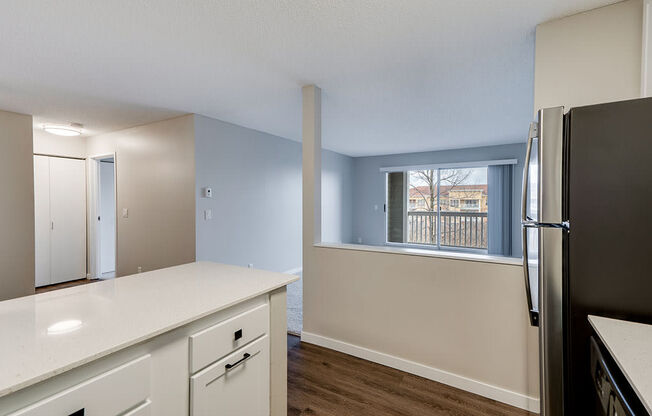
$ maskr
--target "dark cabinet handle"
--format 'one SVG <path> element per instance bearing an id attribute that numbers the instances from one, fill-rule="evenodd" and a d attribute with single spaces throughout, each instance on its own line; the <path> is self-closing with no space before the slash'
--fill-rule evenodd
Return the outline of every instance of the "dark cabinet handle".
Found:
<path id="1" fill-rule="evenodd" d="M 84 416 L 85 414 L 85 408 L 83 408 L 70 414 L 69 416 Z"/>
<path id="2" fill-rule="evenodd" d="M 226 370 L 229 370 L 234 368 L 242 363 L 251 357 L 251 354 L 247 353 L 244 353 L 243 358 L 242 358 L 234 363 L 232 364 L 226 364 L 225 366 Z"/>

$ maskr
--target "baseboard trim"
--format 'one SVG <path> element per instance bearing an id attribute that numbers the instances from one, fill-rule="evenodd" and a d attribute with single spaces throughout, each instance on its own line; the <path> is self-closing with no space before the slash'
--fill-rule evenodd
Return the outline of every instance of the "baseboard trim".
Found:
<path id="1" fill-rule="evenodd" d="M 288 274 L 297 275 L 301 273 L 302 273 L 302 267 L 297 267 L 283 272 L 281 273 Z"/>
<path id="2" fill-rule="evenodd" d="M 476 394 L 526 410 L 537 413 L 539 412 L 539 400 L 525 395 L 452 373 L 380 352 L 341 341 L 304 331 L 301 335 L 301 341 L 331 349 L 403 371 Z"/>

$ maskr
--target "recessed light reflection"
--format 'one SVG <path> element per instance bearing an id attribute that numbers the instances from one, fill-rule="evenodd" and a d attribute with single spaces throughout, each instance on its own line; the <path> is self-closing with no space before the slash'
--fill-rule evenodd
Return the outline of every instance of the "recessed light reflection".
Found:
<path id="1" fill-rule="evenodd" d="M 68 333 L 74 331 L 78 329 L 82 326 L 82 321 L 78 320 L 63 320 L 65 321 L 60 321 L 48 327 L 47 330 L 48 334 L 51 335 L 61 334 Z"/>

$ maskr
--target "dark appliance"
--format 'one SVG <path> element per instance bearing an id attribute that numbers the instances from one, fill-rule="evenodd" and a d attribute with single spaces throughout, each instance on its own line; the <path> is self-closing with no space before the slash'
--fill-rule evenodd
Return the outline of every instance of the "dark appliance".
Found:
<path id="1" fill-rule="evenodd" d="M 598 339 L 592 336 L 590 339 L 590 371 L 592 378 L 593 386 L 595 393 L 595 407 L 597 410 L 596 415 L 605 416 L 634 416 L 647 414 L 642 404 L 628 384 L 625 377 L 620 371 L 617 365 L 614 361 L 601 345 Z"/>
<path id="2" fill-rule="evenodd" d="M 652 98 L 641 99 L 573 108 L 565 113 L 563 106 L 538 111 L 538 121 L 531 124 L 524 173 L 522 210 L 524 265 L 528 304 L 531 324 L 539 327 L 541 401 L 541 416 L 599 414 L 593 384 L 590 363 L 591 329 L 587 318 L 588 314 L 652 323 L 652 176 Z"/>

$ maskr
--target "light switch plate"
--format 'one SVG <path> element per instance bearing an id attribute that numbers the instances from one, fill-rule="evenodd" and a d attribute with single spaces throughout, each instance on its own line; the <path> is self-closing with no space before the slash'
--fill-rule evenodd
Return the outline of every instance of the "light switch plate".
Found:
<path id="1" fill-rule="evenodd" d="M 205 210 L 204 211 L 204 216 L 205 220 L 211 220 L 212 218 L 212 209 L 207 209 Z"/>
<path id="2" fill-rule="evenodd" d="M 123 208 L 122 211 L 122 218 L 128 218 L 128 208 Z"/>

